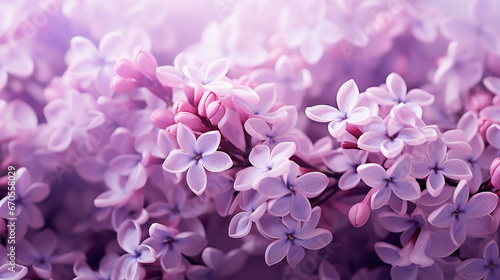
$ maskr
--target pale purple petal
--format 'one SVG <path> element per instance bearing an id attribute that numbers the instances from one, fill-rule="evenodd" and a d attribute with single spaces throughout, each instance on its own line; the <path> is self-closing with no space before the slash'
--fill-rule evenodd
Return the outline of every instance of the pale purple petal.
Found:
<path id="1" fill-rule="evenodd" d="M 371 87 L 366 90 L 366 91 L 368 98 L 381 105 L 393 105 L 397 103 L 397 98 L 393 93 L 381 88 L 377 87 Z"/>
<path id="2" fill-rule="evenodd" d="M 395 264 L 400 258 L 399 251 L 400 249 L 394 245 L 383 242 L 376 242 L 374 246 L 375 251 L 381 260 L 389 264 Z"/>
<path id="3" fill-rule="evenodd" d="M 470 169 L 467 165 L 466 163 L 461 160 L 457 159 L 450 159 L 443 163 L 440 167 L 441 167 L 441 171 L 443 175 L 449 178 L 457 180 L 469 180 L 471 179 L 473 175 Z"/>
<path id="4" fill-rule="evenodd" d="M 261 232 L 263 233 L 267 236 L 271 238 L 283 238 L 285 237 L 287 233 L 287 229 L 283 224 L 280 218 L 270 215 L 263 215 L 257 223 Z"/>
<path id="5" fill-rule="evenodd" d="M 416 180 L 412 178 L 409 178 L 404 180 L 398 181 L 394 184 L 390 184 L 395 195 L 404 200 L 409 200 L 409 201 L 417 199 L 420 197 L 420 189 L 419 185 L 416 181 Z"/>
<path id="6" fill-rule="evenodd" d="M 363 125 L 367 124 L 371 121 L 372 117 L 372 115 L 370 111 L 367 107 L 359 107 L 350 111 L 347 115 L 347 122 L 355 125 Z"/>
<path id="7" fill-rule="evenodd" d="M 289 250 L 290 244 L 286 239 L 280 239 L 282 240 L 277 240 L 271 243 L 267 248 L 265 252 L 265 260 L 267 265 L 270 266 L 275 264 L 281 261 L 285 257 Z"/>
<path id="8" fill-rule="evenodd" d="M 246 236 L 250 231 L 252 223 L 251 222 L 249 218 L 249 213 L 247 212 L 241 212 L 237 214 L 231 219 L 231 220 L 228 231 L 229 231 L 229 236 L 232 238 L 240 238 Z"/>
<path id="9" fill-rule="evenodd" d="M 73 139 L 73 128 L 68 126 L 64 126 L 54 130 L 54 131 L 51 135 L 48 142 L 48 148 L 50 151 L 57 152 L 61 152 L 67 149 L 70 145 Z"/>
<path id="10" fill-rule="evenodd" d="M 290 193 L 290 191 L 287 186 L 283 183 L 283 180 L 276 178 L 271 178 L 267 177 L 260 181 L 260 182 L 257 189 L 259 193 L 269 198 L 278 198 Z"/>
<path id="11" fill-rule="evenodd" d="M 449 204 L 446 204 L 435 210 L 429 215 L 428 220 L 431 224 L 437 227 L 443 228 L 448 227 L 452 224 L 455 218 L 453 214 L 455 210 L 456 210 L 454 206 Z"/>
<path id="12" fill-rule="evenodd" d="M 328 122 L 336 120 L 340 120 L 344 118 L 344 115 L 337 109 L 333 107 L 325 105 L 317 105 L 315 106 L 306 108 L 306 114 L 308 118 L 314 121 L 319 122 Z"/>
<path id="13" fill-rule="evenodd" d="M 412 162 L 412 171 L 411 169 L 412 176 L 414 176 L 417 178 L 424 178 L 428 176 L 431 173 L 434 166 L 431 166 L 430 162 L 426 159 L 424 158 L 416 157 L 411 160 Z"/>
<path id="14" fill-rule="evenodd" d="M 496 263 L 498 262 L 499 254 L 499 250 L 498 246 L 496 242 L 492 240 L 493 241 L 491 241 L 487 243 L 483 252 L 483 258 L 486 262 L 491 263 Z"/>
<path id="15" fill-rule="evenodd" d="M 230 157 L 226 153 L 219 151 L 215 151 L 214 153 L 208 154 L 203 155 L 202 157 L 199 161 L 208 171 L 213 172 L 220 172 L 228 169 L 232 167 L 233 163 L 233 162 Z"/>
<path id="16" fill-rule="evenodd" d="M 498 124 L 493 124 L 487 129 L 486 134 L 486 138 L 490 145 L 498 149 L 500 149 L 500 125 Z"/>
<path id="17" fill-rule="evenodd" d="M 390 188 L 386 186 L 384 187 L 383 187 L 378 191 L 373 194 L 371 198 L 371 208 L 374 210 L 378 209 L 387 204 L 391 196 L 391 188 Z"/>
<path id="18" fill-rule="evenodd" d="M 290 194 L 284 196 L 280 198 L 269 201 L 268 206 L 268 211 L 272 214 L 279 216 L 283 216 L 287 215 L 290 211 L 292 204 L 293 200 L 293 196 L 294 195 Z"/>
<path id="19" fill-rule="evenodd" d="M 422 106 L 430 106 L 434 101 L 434 95 L 428 92 L 421 89 L 411 89 L 407 94 L 405 98 L 405 102 L 409 102 Z"/>
<path id="20" fill-rule="evenodd" d="M 389 91 L 391 91 L 397 98 L 397 102 L 402 102 L 407 92 L 407 87 L 405 82 L 400 75 L 399 75 L 395 73 L 390 73 L 392 74 L 389 74 L 386 80 L 386 85 Z"/>
<path id="21" fill-rule="evenodd" d="M 253 148 L 249 155 L 249 159 L 252 164 L 253 165 L 258 168 L 263 169 L 267 169 L 270 161 L 270 150 L 268 146 L 264 145 L 258 145 L 254 147 Z"/>
<path id="22" fill-rule="evenodd" d="M 323 161 L 328 168 L 336 172 L 342 172 L 342 173 L 348 170 L 353 168 L 351 164 L 348 160 L 344 153 L 339 151 L 335 151 L 335 152 L 330 153 L 323 157 Z"/>
<path id="23" fill-rule="evenodd" d="M 381 150 L 381 146 L 382 142 L 389 139 L 386 135 L 380 132 L 376 131 L 370 131 L 363 133 L 358 140 L 358 145 L 360 148 L 369 152 L 378 152 Z"/>
<path id="24" fill-rule="evenodd" d="M 290 210 L 290 213 L 292 217 L 298 220 L 305 221 L 310 218 L 311 212 L 311 206 L 308 199 L 301 193 L 297 192 L 294 197 L 292 203 Z"/>
<path id="25" fill-rule="evenodd" d="M 180 150 L 173 150 L 165 160 L 163 164 L 163 169 L 169 172 L 175 173 L 182 172 L 186 171 L 191 165 L 193 165 L 196 161 L 192 155 L 189 155 L 185 153 Z"/>
<path id="26" fill-rule="evenodd" d="M 444 177 L 441 172 L 432 172 L 427 179 L 426 184 L 427 189 L 431 195 L 431 196 L 435 197 L 439 195 L 444 187 L 445 181 Z"/>
<path id="27" fill-rule="evenodd" d="M 409 264 L 411 265 L 403 266 L 393 266 L 390 273 L 391 277 L 391 279 L 398 280 L 408 279 L 409 280 L 417 280 L 417 279 L 419 268 L 418 266 L 414 264 Z"/>
<path id="28" fill-rule="evenodd" d="M 346 171 L 340 178 L 338 184 L 340 189 L 343 190 L 348 190 L 353 188 L 357 186 L 359 183 L 361 179 L 360 175 L 357 173 L 355 169 L 353 169 Z"/>
<path id="29" fill-rule="evenodd" d="M 468 259 L 464 261 L 464 262 L 457 266 L 456 270 L 460 275 L 466 279 L 483 279 L 486 275 L 488 272 L 487 267 L 488 265 L 484 260 L 476 258 L 471 258 L 473 259 Z"/>
<path id="30" fill-rule="evenodd" d="M 135 254 L 135 250 L 139 245 L 140 241 L 140 237 L 141 231 L 139 225 L 135 222 L 131 220 L 126 220 L 120 227 L 117 233 L 117 240 L 121 248 L 127 252 L 131 254 Z"/>
<path id="31" fill-rule="evenodd" d="M 222 58 L 214 61 L 209 64 L 205 72 L 208 81 L 214 81 L 222 79 L 225 76 L 229 69 L 229 65 L 228 60 L 227 58 Z"/>
<path id="32" fill-rule="evenodd" d="M 498 196 L 492 193 L 488 192 L 479 193 L 472 196 L 470 200 L 467 202 L 466 206 L 462 209 L 463 213 L 462 212 L 463 217 L 472 218 L 476 218 L 490 214 L 496 207 L 498 203 Z"/>
<path id="33" fill-rule="evenodd" d="M 337 94 L 337 104 L 340 111 L 345 113 L 349 112 L 354 108 L 358 101 L 359 97 L 359 90 L 355 82 L 351 79 L 343 84 L 340 88 Z"/>
<path id="34" fill-rule="evenodd" d="M 305 254 L 305 252 L 301 245 L 294 243 L 296 242 L 291 242 L 287 256 L 287 261 L 291 266 L 295 266 L 304 258 Z"/>
<path id="35" fill-rule="evenodd" d="M 246 131 L 253 137 L 259 140 L 264 140 L 268 139 L 271 134 L 271 130 L 268 124 L 264 121 L 260 119 L 256 118 L 251 118 L 246 121 L 244 126 Z"/>
<path id="36" fill-rule="evenodd" d="M 198 153 L 203 154 L 211 154 L 215 152 L 218 148 L 221 138 L 220 132 L 218 131 L 212 131 L 205 133 L 200 136 L 199 137 L 196 142 L 197 150 Z"/>
<path id="37" fill-rule="evenodd" d="M 240 191 L 244 191 L 252 188 L 252 185 L 255 181 L 257 179 L 265 172 L 264 170 L 254 167 L 251 166 L 239 171 L 236 175 L 234 185 L 235 190 Z"/>
<path id="38" fill-rule="evenodd" d="M 160 261 L 162 268 L 166 270 L 170 269 L 174 269 L 180 266 L 181 264 L 181 253 L 172 247 L 169 247 L 171 248 L 167 249 L 161 258 Z"/>
<path id="39" fill-rule="evenodd" d="M 186 152 L 191 155 L 197 155 L 197 148 L 195 135 L 191 129 L 185 125 L 181 123 L 178 124 L 177 135 L 177 141 L 180 147 Z"/>
<path id="40" fill-rule="evenodd" d="M 181 232 L 175 236 L 175 240 L 174 245 L 179 251 L 185 255 L 189 256 L 193 256 L 198 254 L 206 247 L 207 243 L 206 238 L 199 234 L 194 232 Z"/>
<path id="41" fill-rule="evenodd" d="M 369 186 L 373 188 L 378 188 L 382 187 L 386 185 L 387 174 L 385 169 L 381 166 L 377 164 L 371 163 L 360 165 L 357 169 L 358 174 L 360 175 L 362 180 Z"/>
<path id="42" fill-rule="evenodd" d="M 461 246 L 465 241 L 467 234 L 465 223 L 459 218 L 455 219 L 454 223 L 452 223 L 450 234 L 452 241 L 456 246 Z"/>
<path id="43" fill-rule="evenodd" d="M 296 242 L 306 249 L 314 250 L 318 250 L 326 246 L 332 241 L 333 237 L 331 232 L 325 229 L 317 228 L 309 232 L 296 236 Z"/>
<path id="44" fill-rule="evenodd" d="M 294 188 L 299 189 L 308 197 L 313 197 L 319 195 L 325 189 L 328 184 L 329 180 L 328 180 L 327 176 L 322 173 L 318 172 L 309 172 L 299 177 L 294 184 Z"/>
<path id="45" fill-rule="evenodd" d="M 207 185 L 207 176 L 205 170 L 200 162 L 196 162 L 188 169 L 186 177 L 188 185 L 193 192 L 197 195 L 201 195 L 205 190 Z"/>

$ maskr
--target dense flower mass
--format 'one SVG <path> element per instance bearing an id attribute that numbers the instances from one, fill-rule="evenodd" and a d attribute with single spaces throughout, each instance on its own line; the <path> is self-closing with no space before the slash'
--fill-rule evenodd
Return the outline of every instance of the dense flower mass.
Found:
<path id="1" fill-rule="evenodd" d="M 42 0 L 0 1 L 0 279 L 222 280 L 227 279 L 500 279 L 500 16 L 499 0 L 444 1 L 418 0 L 144 0 Z"/>

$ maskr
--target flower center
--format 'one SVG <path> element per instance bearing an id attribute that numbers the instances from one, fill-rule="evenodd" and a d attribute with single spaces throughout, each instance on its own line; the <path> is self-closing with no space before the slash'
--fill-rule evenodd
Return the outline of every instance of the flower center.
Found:
<path id="1" fill-rule="evenodd" d="M 459 210 L 455 210 L 453 213 L 454 216 L 458 216 L 459 212 Z"/>
<path id="2" fill-rule="evenodd" d="M 495 265 L 493 264 L 489 264 L 488 267 L 491 271 L 492 270 L 495 268 Z"/>
<path id="3" fill-rule="evenodd" d="M 295 237 L 291 234 L 288 234 L 287 236 L 289 240 L 293 240 L 294 238 Z"/>
<path id="4" fill-rule="evenodd" d="M 197 155 L 195 158 L 195 160 L 197 160 L 201 159 L 202 155 Z"/>

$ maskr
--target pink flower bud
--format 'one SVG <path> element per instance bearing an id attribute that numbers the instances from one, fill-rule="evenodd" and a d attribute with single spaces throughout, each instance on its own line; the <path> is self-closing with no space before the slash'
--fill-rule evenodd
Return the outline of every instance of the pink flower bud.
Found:
<path id="1" fill-rule="evenodd" d="M 177 133 L 178 124 L 177 123 L 169 126 L 165 129 L 167 133 L 169 133 L 171 136 L 176 137 Z"/>
<path id="2" fill-rule="evenodd" d="M 491 181 L 491 183 L 495 188 L 500 189 L 500 158 L 496 158 L 492 163 L 490 167 Z"/>
<path id="3" fill-rule="evenodd" d="M 485 142 L 486 142 L 486 132 L 487 130 L 494 122 L 485 117 L 481 117 L 478 121 L 478 133 L 481 135 Z"/>
<path id="4" fill-rule="evenodd" d="M 156 77 L 156 74 L 157 62 L 151 52 L 144 47 L 143 46 L 139 46 L 134 49 L 134 57 L 136 69 L 141 73 L 149 77 Z"/>
<path id="5" fill-rule="evenodd" d="M 207 117 L 210 121 L 212 125 L 217 125 L 221 120 L 224 116 L 226 111 L 225 107 L 220 101 L 216 101 L 209 104 L 206 111 L 207 115 Z"/>
<path id="6" fill-rule="evenodd" d="M 200 118 L 196 115 L 189 112 L 180 112 L 175 115 L 175 122 L 184 124 L 190 128 L 195 132 L 204 132 L 208 131 L 208 128 L 204 125 L 203 124 Z"/>
<path id="7" fill-rule="evenodd" d="M 119 76 L 114 76 L 111 81 L 110 84 L 111 89 L 115 92 L 120 93 L 128 93 L 135 89 L 136 88 L 140 87 L 140 86 L 136 80 L 125 78 L 123 78 Z"/>
<path id="8" fill-rule="evenodd" d="M 161 129 L 165 129 L 169 126 L 176 123 L 175 122 L 173 113 L 169 110 L 165 109 L 156 109 L 150 114 L 149 118 L 150 122 L 155 126 Z"/>
<path id="9" fill-rule="evenodd" d="M 119 59 L 115 64 L 115 70 L 117 74 L 121 77 L 125 78 L 132 79 L 140 80 L 143 76 L 128 59 Z"/>
<path id="10" fill-rule="evenodd" d="M 354 227 L 360 227 L 364 225 L 368 220 L 370 216 L 371 211 L 369 206 L 365 203 L 361 202 L 354 205 L 350 208 L 348 216 L 349 220 Z"/>
<path id="11" fill-rule="evenodd" d="M 207 110 L 206 112 L 208 105 L 209 105 L 213 102 L 217 101 L 219 99 L 218 98 L 215 94 L 215 93 L 207 91 L 207 92 L 204 93 L 199 102 L 198 107 L 198 112 L 200 116 L 204 116 L 207 117 Z"/>
<path id="12" fill-rule="evenodd" d="M 182 112 L 188 112 L 194 114 L 198 113 L 197 112 L 195 108 L 190 104 L 187 101 L 181 100 L 179 101 L 178 101 L 173 105 L 173 109 L 175 113 L 176 114 Z"/>

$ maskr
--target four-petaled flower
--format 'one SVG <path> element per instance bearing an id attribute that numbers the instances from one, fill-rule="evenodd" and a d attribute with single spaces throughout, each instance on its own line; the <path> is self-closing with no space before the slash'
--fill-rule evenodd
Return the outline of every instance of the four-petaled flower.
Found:
<path id="1" fill-rule="evenodd" d="M 433 211 L 428 218 L 429 223 L 440 228 L 450 228 L 450 237 L 452 241 L 456 246 L 460 246 L 466 239 L 468 228 L 475 227 L 475 219 L 488 215 L 495 209 L 498 203 L 498 197 L 494 194 L 490 192 L 484 192 L 473 195 L 469 200 L 469 190 L 468 183 L 464 180 L 460 181 L 453 194 L 453 202 L 444 205 Z"/>
<path id="2" fill-rule="evenodd" d="M 483 253 L 483 258 L 474 258 L 468 259 L 458 266 L 456 270 L 459 274 L 467 280 L 478 279 L 492 280 L 500 278 L 500 268 L 499 249 L 497 243 L 493 240 L 492 240 L 486 244 Z"/>
<path id="3" fill-rule="evenodd" d="M 279 262 L 286 256 L 289 264 L 293 266 L 297 265 L 303 258 L 305 254 L 304 248 L 313 250 L 317 250 L 324 247 L 330 243 L 332 239 L 332 235 L 330 231 L 316 227 L 319 221 L 321 214 L 321 208 L 315 207 L 312 211 L 310 219 L 303 223 L 294 219 L 290 216 L 286 216 L 281 219 L 275 216 L 269 215 L 265 215 L 259 220 L 258 227 L 261 232 L 265 235 L 276 240 L 271 243 L 267 248 L 265 254 L 265 260 L 268 265 L 273 265 Z"/>
<path id="4" fill-rule="evenodd" d="M 325 105 L 318 105 L 306 108 L 306 114 L 311 120 L 319 122 L 329 122 L 328 128 L 330 133 L 333 137 L 339 137 L 343 135 L 346 130 L 347 123 L 355 125 L 363 125 L 367 124 L 371 121 L 372 117 L 370 110 L 366 107 L 356 107 L 359 99 L 359 89 L 353 80 L 349 80 L 341 86 L 337 94 L 337 104 L 339 109 Z"/>
<path id="5" fill-rule="evenodd" d="M 187 171 L 187 182 L 189 187 L 196 195 L 200 195 L 205 191 L 207 184 L 207 177 L 205 169 L 211 172 L 221 172 L 230 168 L 233 163 L 230 157 L 225 153 L 217 150 L 221 140 L 220 132 L 216 131 L 212 131 L 202 134 L 197 140 L 192 130 L 183 124 L 179 124 L 177 132 L 177 140 L 181 149 L 177 149 L 171 152 L 165 160 L 162 168 L 169 172 L 175 173 Z"/>
<path id="6" fill-rule="evenodd" d="M 357 170 L 362 179 L 366 184 L 374 189 L 374 193 L 371 197 L 371 205 L 372 209 L 377 209 L 385 205 L 389 201 L 392 192 L 398 197 L 404 200 L 414 200 L 420 198 L 420 189 L 418 184 L 415 179 L 409 176 L 412 165 L 410 161 L 409 156 L 405 155 L 397 159 L 390 168 L 386 170 L 380 165 L 373 163 L 364 164 L 358 167 Z"/>

